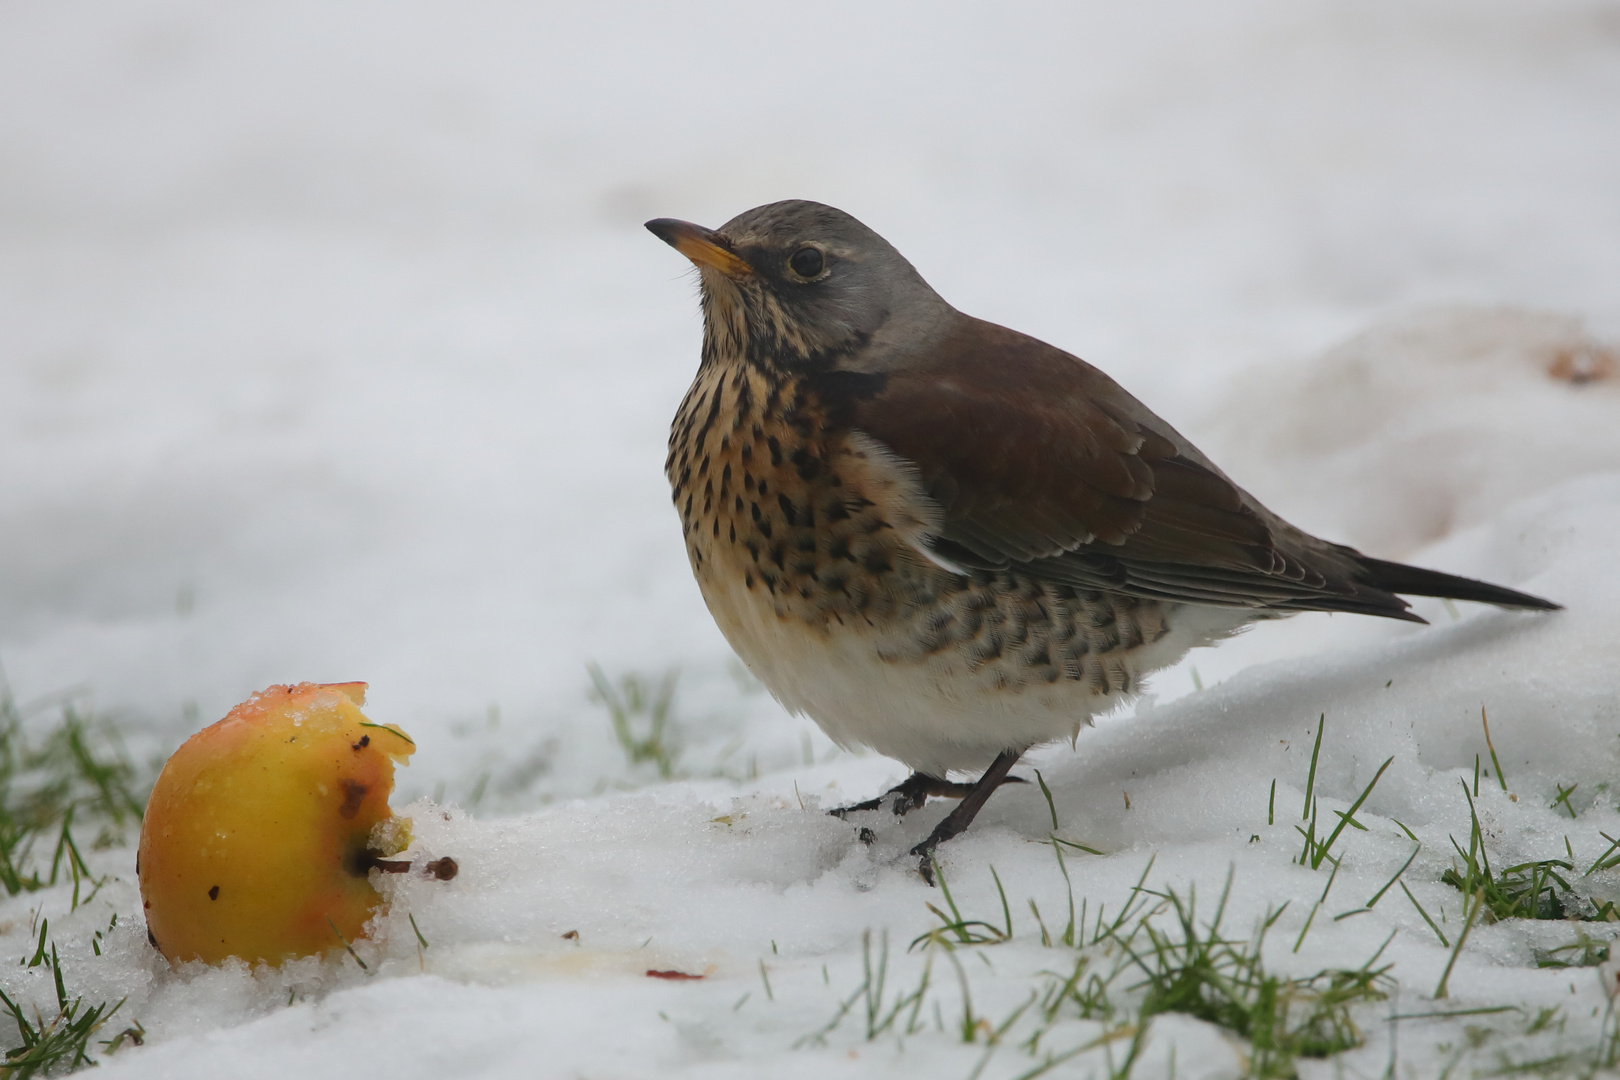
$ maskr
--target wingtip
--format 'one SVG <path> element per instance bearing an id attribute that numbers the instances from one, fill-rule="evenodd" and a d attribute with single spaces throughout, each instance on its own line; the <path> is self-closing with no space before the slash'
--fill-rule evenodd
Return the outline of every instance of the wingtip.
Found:
<path id="1" fill-rule="evenodd" d="M 1367 584 L 1389 593 L 1454 599 L 1490 604 L 1501 608 L 1542 611 L 1560 610 L 1563 606 L 1546 599 L 1501 586 L 1428 569 L 1373 558 L 1357 553 L 1362 569 L 1361 579 Z"/>

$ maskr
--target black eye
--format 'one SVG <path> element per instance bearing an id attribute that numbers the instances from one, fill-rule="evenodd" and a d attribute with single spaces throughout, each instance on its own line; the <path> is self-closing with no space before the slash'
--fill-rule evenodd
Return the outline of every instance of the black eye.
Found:
<path id="1" fill-rule="evenodd" d="M 824 257 L 820 250 L 811 246 L 804 246 L 795 251 L 788 260 L 791 270 L 800 277 L 808 279 L 817 277 L 822 273 L 824 266 Z"/>

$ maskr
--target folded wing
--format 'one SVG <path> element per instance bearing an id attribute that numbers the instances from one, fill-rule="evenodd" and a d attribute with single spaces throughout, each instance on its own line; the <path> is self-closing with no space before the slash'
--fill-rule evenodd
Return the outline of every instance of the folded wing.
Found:
<path id="1" fill-rule="evenodd" d="M 1550 608 L 1549 602 L 1495 586 L 1368 558 L 1350 548 L 1317 539 L 1289 525 L 1231 482 L 1184 438 L 1096 368 L 1045 343 L 999 326 L 965 317 L 949 344 L 883 379 L 851 404 L 851 424 L 913 465 L 943 519 L 931 546 L 942 560 L 967 568 L 1019 570 L 1035 578 L 1085 589 L 1104 589 L 1166 600 L 1288 611 L 1345 611 L 1418 621 L 1395 591 L 1472 599 L 1508 606 Z"/>

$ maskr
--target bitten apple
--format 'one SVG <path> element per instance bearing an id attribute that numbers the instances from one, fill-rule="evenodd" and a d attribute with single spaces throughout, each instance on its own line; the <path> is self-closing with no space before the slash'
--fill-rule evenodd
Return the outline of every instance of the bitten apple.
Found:
<path id="1" fill-rule="evenodd" d="M 393 817 L 388 804 L 396 761 L 403 763 L 416 747 L 396 726 L 372 724 L 361 711 L 366 683 L 317 685 L 272 686 L 233 709 L 224 719 L 197 733 L 169 758 L 152 792 L 142 827 L 137 868 L 151 942 L 172 962 L 219 962 L 231 956 L 274 965 L 290 958 L 322 953 L 357 938 L 381 899 L 368 876 L 379 857 L 394 854 L 408 843 L 408 828 L 376 828 Z M 373 836 L 392 835 L 389 843 L 373 847 Z"/>

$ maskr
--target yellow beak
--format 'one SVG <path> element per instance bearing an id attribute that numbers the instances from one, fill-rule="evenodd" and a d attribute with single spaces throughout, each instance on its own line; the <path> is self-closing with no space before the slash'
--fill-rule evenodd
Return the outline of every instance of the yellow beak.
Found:
<path id="1" fill-rule="evenodd" d="M 708 266 L 734 278 L 751 276 L 754 272 L 749 263 L 734 253 L 728 241 L 717 232 L 692 223 L 676 219 L 662 218 L 646 222 L 645 227 L 700 267 Z"/>

